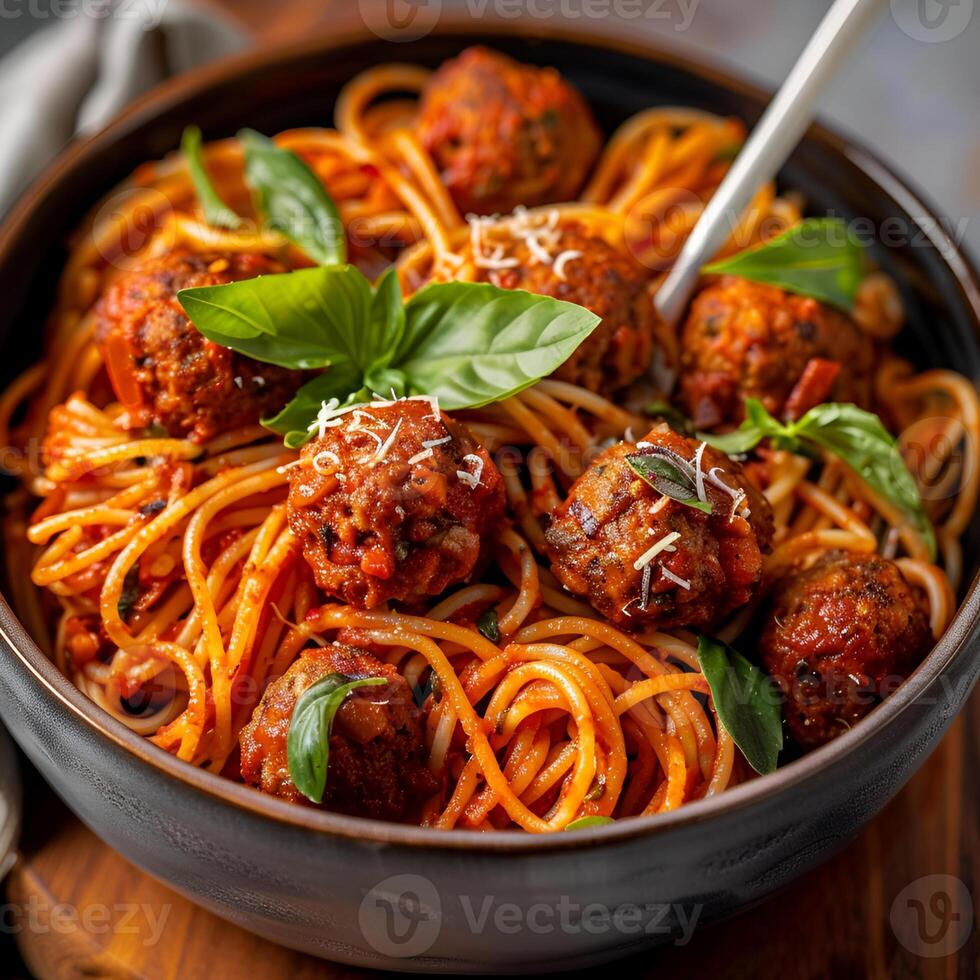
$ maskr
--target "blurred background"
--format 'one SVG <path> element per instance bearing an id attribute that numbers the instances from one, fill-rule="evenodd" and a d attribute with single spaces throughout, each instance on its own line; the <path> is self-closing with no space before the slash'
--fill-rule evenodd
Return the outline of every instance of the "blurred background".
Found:
<path id="1" fill-rule="evenodd" d="M 257 44 L 272 44 L 322 31 L 340 31 L 351 27 L 414 23 L 422 32 L 442 15 L 509 20 L 518 16 L 587 21 L 591 31 L 650 37 L 690 55 L 723 65 L 770 86 L 779 83 L 825 12 L 831 0 L 275 0 L 21 0 L 1 0 L 0 15 L 0 205 L 9 205 L 31 174 L 70 137 L 72 130 L 97 128 L 128 99 L 160 78 L 217 56 Z M 822 116 L 858 137 L 915 182 L 951 221 L 946 231 L 980 255 L 980 19 L 979 0 L 891 0 L 881 20 L 826 96 Z"/>

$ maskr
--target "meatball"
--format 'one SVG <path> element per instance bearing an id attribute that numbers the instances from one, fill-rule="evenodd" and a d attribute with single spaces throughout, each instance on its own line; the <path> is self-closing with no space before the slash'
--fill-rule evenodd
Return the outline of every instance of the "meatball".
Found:
<path id="1" fill-rule="evenodd" d="M 776 417 L 782 416 L 788 401 L 812 359 L 836 362 L 840 369 L 811 401 L 842 401 L 869 405 L 874 354 L 872 342 L 850 318 L 810 298 L 788 293 L 774 287 L 735 277 L 725 277 L 698 293 L 692 304 L 681 333 L 682 367 L 679 392 L 681 401 L 696 427 L 704 429 L 741 422 L 746 398 L 757 398 Z"/>
<path id="2" fill-rule="evenodd" d="M 300 464 L 289 471 L 288 525 L 302 542 L 303 552 L 320 589 L 358 608 L 373 608 L 391 599 L 412 604 L 439 593 L 470 576 L 481 557 L 483 537 L 500 528 L 504 511 L 503 479 L 487 453 L 464 428 L 424 399 L 407 399 L 381 405 L 371 404 L 339 416 L 304 448 Z"/>
<path id="3" fill-rule="evenodd" d="M 549 238 L 551 263 L 542 262 L 525 238 L 513 237 L 506 247 L 505 260 L 512 264 L 509 268 L 489 269 L 477 267 L 485 279 L 501 288 L 520 289 L 584 306 L 602 318 L 602 322 L 568 360 L 554 373 L 555 377 L 607 395 L 623 388 L 647 371 L 651 362 L 659 320 L 652 300 L 650 273 L 630 256 L 608 244 L 605 240 L 588 232 L 578 223 L 561 229 L 537 228 L 535 238 L 539 251 L 541 237 Z M 473 259 L 472 244 L 463 258 Z M 509 223 L 499 221 L 497 228 L 506 229 Z"/>
<path id="4" fill-rule="evenodd" d="M 190 323 L 175 295 L 183 288 L 218 285 L 286 270 L 276 262 L 261 254 L 175 252 L 152 260 L 123 275 L 107 291 L 96 308 L 96 339 L 103 355 L 115 393 L 127 411 L 129 428 L 139 428 L 154 424 L 164 427 L 171 436 L 187 436 L 202 442 L 225 430 L 257 422 L 263 415 L 280 410 L 304 380 L 304 373 L 258 362 L 209 341 Z"/>
<path id="5" fill-rule="evenodd" d="M 546 539 L 555 574 L 569 591 L 586 597 L 605 618 L 624 628 L 710 627 L 755 597 L 762 575 L 762 555 L 770 549 L 773 519 L 766 499 L 747 481 L 740 466 L 717 451 L 659 425 L 637 444 L 621 443 L 604 451 L 571 487 L 568 497 L 553 514 Z M 708 513 L 680 501 L 681 492 L 667 497 L 638 475 L 626 458 L 634 455 L 665 462 L 690 474 L 700 467 Z M 690 499 L 696 499 L 696 476 Z"/>
<path id="6" fill-rule="evenodd" d="M 517 204 L 533 205 L 574 199 L 599 153 L 601 137 L 591 113 L 581 96 L 553 69 L 521 65 L 507 56 L 476 46 L 447 62 L 432 76 L 422 95 L 418 124 L 419 138 L 433 159 L 449 191 L 461 211 L 482 214 L 511 211 Z"/>
<path id="7" fill-rule="evenodd" d="M 386 677 L 389 684 L 353 689 L 336 713 L 330 739 L 327 783 L 322 806 L 329 810 L 395 822 L 412 818 L 420 803 L 438 789 L 438 783 L 425 764 L 422 717 L 406 681 L 394 668 L 359 650 L 336 645 L 306 650 L 284 675 L 270 684 L 240 738 L 242 779 L 248 784 L 290 802 L 310 803 L 294 786 L 288 770 L 287 740 L 291 719 L 298 700 L 307 689 L 327 675 L 337 673 L 356 678 Z"/>
<path id="8" fill-rule="evenodd" d="M 889 686 L 908 676 L 933 645 L 927 613 L 895 563 L 875 555 L 827 552 L 808 568 L 789 573 L 776 583 L 768 599 L 759 645 L 762 662 L 786 696 L 784 712 L 787 729 L 796 743 L 807 749 L 822 745 L 856 724 L 886 693 Z"/>

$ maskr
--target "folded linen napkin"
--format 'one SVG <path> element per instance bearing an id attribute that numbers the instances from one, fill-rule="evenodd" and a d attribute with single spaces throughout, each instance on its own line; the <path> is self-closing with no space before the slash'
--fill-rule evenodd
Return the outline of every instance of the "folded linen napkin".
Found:
<path id="1" fill-rule="evenodd" d="M 250 42 L 247 33 L 233 21 L 187 0 L 75 0 L 75 4 L 58 7 L 64 16 L 41 29 L 0 62 L 0 215 L 7 211 L 28 184 L 74 136 L 99 130 L 129 101 L 166 78 L 241 49 Z"/>

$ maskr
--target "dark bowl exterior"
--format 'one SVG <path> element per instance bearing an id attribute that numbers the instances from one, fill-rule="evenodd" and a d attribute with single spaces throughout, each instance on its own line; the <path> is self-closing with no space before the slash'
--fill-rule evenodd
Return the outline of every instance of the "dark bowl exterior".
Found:
<path id="1" fill-rule="evenodd" d="M 586 967 L 640 950 L 756 901 L 828 856 L 882 808 L 925 759 L 964 702 L 979 672 L 980 595 L 975 581 L 951 629 L 911 680 L 864 722 L 841 739 L 765 778 L 669 814 L 545 839 L 513 834 L 472 835 L 419 830 L 294 808 L 178 762 L 126 730 L 91 704 L 46 660 L 5 603 L 0 603 L 0 715 L 29 758 L 80 818 L 124 856 L 205 907 L 269 939 L 322 957 L 373 967 L 431 972 L 535 972 Z M 141 162 L 174 148 L 184 123 L 195 120 L 212 137 L 247 124 L 270 130 L 327 119 L 338 85 L 367 65 L 395 58 L 434 63 L 477 39 L 567 72 L 589 96 L 607 130 L 640 107 L 667 102 L 697 105 L 754 119 L 765 102 L 762 93 L 733 80 L 658 52 L 569 36 L 462 37 L 443 30 L 397 50 L 377 39 L 325 40 L 231 62 L 166 86 L 131 109 L 110 129 L 70 152 L 43 178 L 0 233 L 0 278 L 8 295 L 0 313 L 0 333 L 9 371 L 23 367 L 32 353 L 66 235 L 85 208 Z M 912 323 L 906 343 L 922 363 L 951 365 L 980 378 L 980 302 L 976 275 L 915 195 L 870 156 L 816 127 L 783 172 L 787 184 L 804 188 L 817 210 L 870 217 L 877 225 L 893 216 L 923 231 L 916 239 L 875 257 L 905 283 Z M 975 533 L 967 543 L 968 568 L 975 567 Z"/>

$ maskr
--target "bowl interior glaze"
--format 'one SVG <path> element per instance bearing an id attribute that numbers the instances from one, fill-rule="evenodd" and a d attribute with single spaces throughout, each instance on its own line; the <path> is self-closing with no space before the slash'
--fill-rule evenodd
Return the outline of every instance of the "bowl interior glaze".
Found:
<path id="1" fill-rule="evenodd" d="M 66 252 L 64 243 L 91 206 L 142 163 L 173 151 L 186 124 L 197 123 L 209 139 L 231 135 L 245 125 L 270 133 L 294 126 L 330 124 L 335 98 L 343 84 L 364 68 L 393 59 L 433 66 L 472 43 L 487 43 L 525 61 L 556 66 L 584 92 L 607 135 L 633 113 L 653 105 L 685 105 L 738 116 L 751 125 L 765 107 L 766 93 L 738 80 L 646 46 L 584 39 L 571 31 L 470 33 L 442 29 L 419 41 L 399 46 L 371 37 L 317 39 L 284 49 L 233 59 L 173 81 L 133 105 L 107 130 L 69 150 L 22 200 L 0 232 L 0 281 L 4 282 L 5 302 L 0 309 L 0 339 L 5 355 L 0 377 L 4 384 L 38 355 L 40 333 Z M 879 240 L 872 245 L 873 259 L 899 281 L 910 319 L 898 347 L 923 367 L 950 366 L 974 379 L 980 378 L 980 291 L 976 274 L 917 195 L 864 149 L 815 126 L 780 174 L 780 185 L 803 191 L 813 212 L 868 218 L 877 237 L 888 220 L 897 221 L 901 243 L 885 249 Z M 955 656 L 962 656 L 976 630 L 977 583 L 972 583 L 969 602 L 944 640 L 904 689 L 847 736 L 761 780 L 668 814 L 546 840 L 503 834 L 465 835 L 400 827 L 291 807 L 181 763 L 128 732 L 79 694 L 38 651 L 5 609 L 0 611 L 0 625 L 23 664 L 77 715 L 167 774 L 271 819 L 332 834 L 454 850 L 553 851 L 594 841 L 611 841 L 654 832 L 657 828 L 695 823 L 760 800 L 768 791 L 803 785 L 809 775 L 835 764 L 882 725 L 899 724 L 902 709 Z M 966 540 L 965 563 L 972 579 L 980 552 L 980 521 L 975 519 Z"/>

